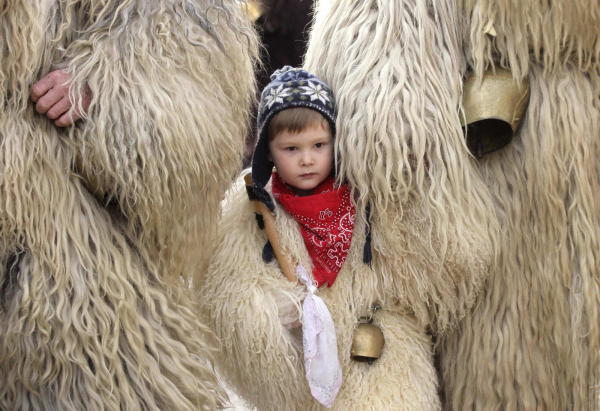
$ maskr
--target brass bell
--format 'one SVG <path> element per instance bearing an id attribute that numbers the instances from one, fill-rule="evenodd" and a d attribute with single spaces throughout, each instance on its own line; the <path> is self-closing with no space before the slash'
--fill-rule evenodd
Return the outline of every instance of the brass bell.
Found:
<path id="1" fill-rule="evenodd" d="M 511 71 L 499 67 L 488 69 L 484 74 L 482 80 L 478 82 L 473 72 L 468 73 L 463 88 L 463 106 L 465 117 L 461 116 L 463 129 L 466 133 L 467 145 L 470 151 L 478 158 L 502 148 L 509 144 L 524 115 L 530 96 L 530 90 L 528 78 L 519 83 L 514 80 Z"/>
<path id="2" fill-rule="evenodd" d="M 351 352 L 351 358 L 356 361 L 361 362 L 367 362 L 371 365 L 376 359 L 380 358 L 384 342 L 384 337 L 380 327 L 372 323 L 359 323 L 354 330 Z"/>

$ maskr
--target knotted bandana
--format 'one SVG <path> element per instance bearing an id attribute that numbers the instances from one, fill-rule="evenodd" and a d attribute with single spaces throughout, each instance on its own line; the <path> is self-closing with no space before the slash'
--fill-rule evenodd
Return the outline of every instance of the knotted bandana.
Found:
<path id="1" fill-rule="evenodd" d="M 335 183 L 334 178 L 330 176 L 314 189 L 312 195 L 301 197 L 296 194 L 290 186 L 285 183 L 277 173 L 272 174 L 272 187 L 273 195 L 290 215 L 300 223 L 302 235 L 313 264 L 313 276 L 320 288 L 327 281 L 329 288 L 333 285 L 338 273 L 346 259 L 351 242 L 355 219 L 355 209 L 350 198 L 350 188 L 345 185 L 338 187 Z"/>

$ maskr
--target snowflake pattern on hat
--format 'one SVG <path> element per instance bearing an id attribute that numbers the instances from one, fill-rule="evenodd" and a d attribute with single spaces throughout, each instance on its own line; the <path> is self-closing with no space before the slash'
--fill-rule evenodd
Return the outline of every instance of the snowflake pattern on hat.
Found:
<path id="1" fill-rule="evenodd" d="M 259 107 L 258 126 L 261 137 L 273 115 L 284 109 L 294 107 L 306 107 L 316 110 L 329 120 L 333 130 L 335 130 L 336 108 L 332 92 L 328 85 L 310 73 L 302 69 L 287 66 L 274 73 L 271 77 L 271 82 L 263 90 Z"/>
<path id="2" fill-rule="evenodd" d="M 283 103 L 283 98 L 290 96 L 292 92 L 292 88 L 283 88 L 283 84 L 278 87 L 269 90 L 269 94 L 265 95 L 265 104 L 267 108 L 271 108 L 272 105 L 276 103 Z"/>
<path id="3" fill-rule="evenodd" d="M 326 90 L 323 89 L 322 85 L 313 83 L 310 81 L 308 81 L 308 86 L 301 86 L 300 88 L 304 90 L 303 95 L 309 96 L 311 101 L 318 99 L 324 104 L 330 102 L 329 95 Z"/>

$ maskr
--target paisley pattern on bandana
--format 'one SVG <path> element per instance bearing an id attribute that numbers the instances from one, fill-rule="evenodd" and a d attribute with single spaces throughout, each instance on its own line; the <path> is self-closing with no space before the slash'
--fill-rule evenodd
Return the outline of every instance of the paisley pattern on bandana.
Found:
<path id="1" fill-rule="evenodd" d="M 301 197 L 296 194 L 290 186 L 285 183 L 277 173 L 272 174 L 272 187 L 273 195 L 290 215 L 300 223 L 302 233 L 309 255 L 313 262 L 313 275 L 320 288 L 326 281 L 330 288 L 336 279 L 338 273 L 345 261 L 350 247 L 355 219 L 355 209 L 350 198 L 350 188 L 345 185 L 338 187 L 335 183 L 334 178 L 330 176 L 314 189 L 312 195 Z"/>

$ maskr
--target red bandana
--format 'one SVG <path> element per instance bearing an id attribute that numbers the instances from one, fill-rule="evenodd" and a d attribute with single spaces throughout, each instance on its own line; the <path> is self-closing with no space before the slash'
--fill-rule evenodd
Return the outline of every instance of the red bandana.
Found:
<path id="1" fill-rule="evenodd" d="M 312 195 L 301 197 L 296 194 L 290 186 L 285 183 L 277 173 L 272 173 L 272 190 L 275 197 L 289 214 L 300 223 L 303 237 L 314 266 L 313 275 L 319 287 L 327 281 L 329 288 L 333 285 L 338 273 L 346 259 L 351 242 L 355 218 L 355 209 L 350 199 L 350 192 L 349 187 L 345 185 L 340 187 L 334 184 L 334 178 L 330 176 L 314 189 Z"/>

